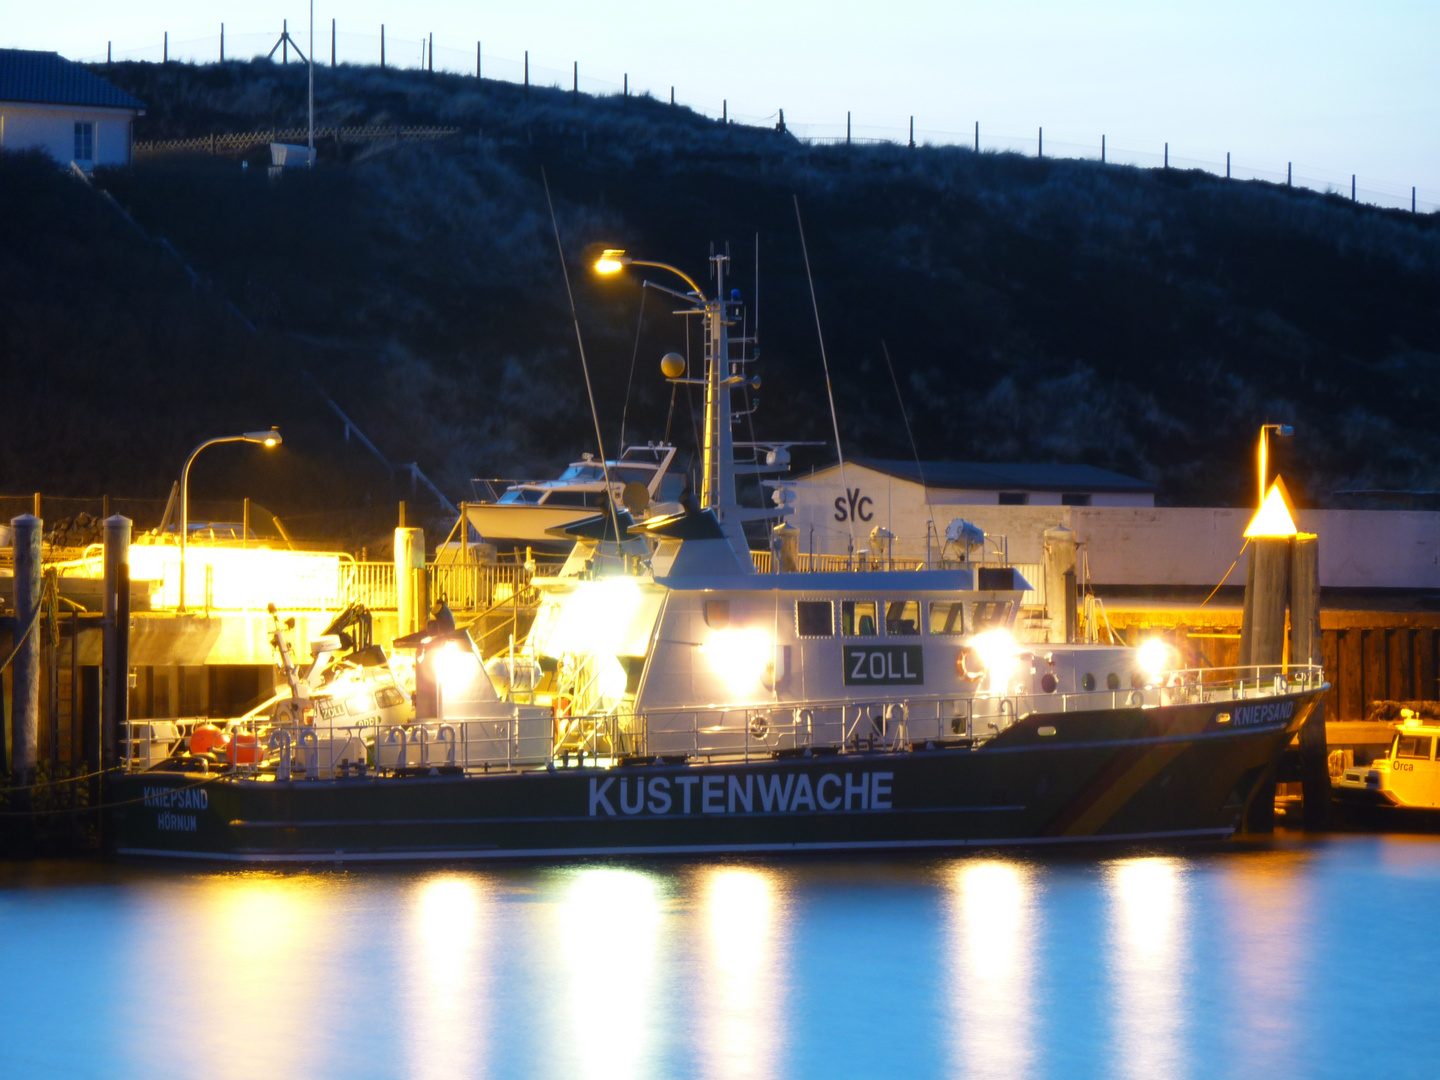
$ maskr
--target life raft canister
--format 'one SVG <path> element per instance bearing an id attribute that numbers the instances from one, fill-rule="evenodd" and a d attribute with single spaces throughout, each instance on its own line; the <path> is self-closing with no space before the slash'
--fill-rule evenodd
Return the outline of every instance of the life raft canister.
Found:
<path id="1" fill-rule="evenodd" d="M 201 724 L 195 728 L 190 738 L 189 749 L 192 754 L 205 754 L 217 750 L 225 750 L 229 747 L 230 739 L 218 726 L 211 724 Z"/>
<path id="2" fill-rule="evenodd" d="M 229 744 L 228 757 L 231 764 L 258 764 L 263 761 L 265 754 L 264 749 L 255 735 L 251 734 L 236 733 Z"/>

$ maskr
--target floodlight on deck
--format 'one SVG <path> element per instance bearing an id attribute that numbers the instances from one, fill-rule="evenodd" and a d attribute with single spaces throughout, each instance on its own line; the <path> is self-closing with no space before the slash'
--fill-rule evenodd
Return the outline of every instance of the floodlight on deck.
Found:
<path id="1" fill-rule="evenodd" d="M 623 249 L 605 249 L 593 267 L 597 273 L 604 275 L 617 273 L 632 262 Z"/>

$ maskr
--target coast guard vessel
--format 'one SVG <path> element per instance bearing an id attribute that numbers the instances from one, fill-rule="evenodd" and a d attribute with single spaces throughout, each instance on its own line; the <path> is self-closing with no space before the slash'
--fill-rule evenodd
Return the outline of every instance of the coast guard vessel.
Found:
<path id="1" fill-rule="evenodd" d="M 264 750 L 213 771 L 185 771 L 184 759 L 120 776 L 110 787 L 117 850 L 123 855 L 274 863 L 677 853 L 845 850 L 1225 837 L 1244 830 L 1252 803 L 1269 800 L 1275 764 L 1326 688 L 1318 667 L 1183 670 L 1167 646 L 1020 645 L 1011 634 L 1026 582 L 1013 568 L 957 564 L 906 571 L 812 572 L 780 527 L 767 572 L 757 572 L 742 522 L 779 513 L 736 505 L 732 392 L 747 376 L 728 339 L 738 302 L 724 292 L 728 257 L 715 254 L 713 298 L 679 270 L 607 251 L 598 271 L 654 266 L 679 275 L 688 289 L 673 293 L 704 318 L 706 423 L 700 491 L 686 494 L 672 512 L 637 519 L 614 500 L 561 530 L 573 546 L 557 575 L 533 580 L 541 601 L 525 638 L 489 658 L 443 619 L 393 645 L 407 654 L 411 711 L 403 722 L 362 709 L 354 716 L 288 707 L 232 725 L 227 737 Z"/>

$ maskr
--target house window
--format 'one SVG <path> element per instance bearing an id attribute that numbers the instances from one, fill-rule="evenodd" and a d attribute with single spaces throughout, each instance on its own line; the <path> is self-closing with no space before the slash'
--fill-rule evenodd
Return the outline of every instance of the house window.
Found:
<path id="1" fill-rule="evenodd" d="M 999 505 L 1026 505 L 1028 502 L 1028 493 L 1022 492 L 1007 492 L 1003 491 L 998 494 L 998 501 Z"/>
<path id="2" fill-rule="evenodd" d="M 834 632 L 833 621 L 833 603 L 829 601 L 803 601 L 797 601 L 796 609 L 797 617 L 797 634 L 805 638 L 832 637 Z"/>
<path id="3" fill-rule="evenodd" d="M 94 127 L 93 123 L 85 122 L 74 122 L 74 160 L 84 162 L 93 161 Z"/>
<path id="4" fill-rule="evenodd" d="M 1062 493 L 1061 500 L 1061 505 L 1072 506 L 1090 506 L 1092 501 L 1092 496 L 1088 493 Z"/>

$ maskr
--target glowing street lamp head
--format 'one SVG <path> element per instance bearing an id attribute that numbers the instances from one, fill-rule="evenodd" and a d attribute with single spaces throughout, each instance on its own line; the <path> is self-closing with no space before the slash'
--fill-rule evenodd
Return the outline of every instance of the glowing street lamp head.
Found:
<path id="1" fill-rule="evenodd" d="M 594 265 L 595 272 L 604 275 L 616 274 L 632 261 L 622 249 L 605 249 Z"/>
<path id="2" fill-rule="evenodd" d="M 273 428 L 266 431 L 247 432 L 242 437 L 243 441 L 258 443 L 268 448 L 272 448 L 281 444 L 283 440 L 279 429 Z"/>

